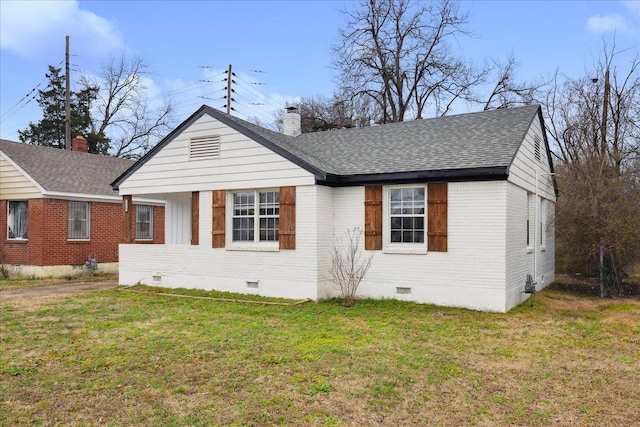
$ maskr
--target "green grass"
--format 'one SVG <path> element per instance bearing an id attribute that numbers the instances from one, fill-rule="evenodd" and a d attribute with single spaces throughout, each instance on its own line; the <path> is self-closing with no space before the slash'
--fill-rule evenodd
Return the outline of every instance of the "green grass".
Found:
<path id="1" fill-rule="evenodd" d="M 39 287 L 55 284 L 81 282 L 89 281 L 94 282 L 99 281 L 114 280 L 118 280 L 118 273 L 97 271 L 91 275 L 89 275 L 85 272 L 79 271 L 75 274 L 66 276 L 61 278 L 59 277 L 37 278 L 31 277 L 7 278 L 0 275 L 0 290 L 16 288 Z"/>
<path id="2" fill-rule="evenodd" d="M 503 315 L 393 301 L 362 301 L 347 309 L 335 301 L 288 306 L 165 297 L 156 293 L 159 289 L 141 287 L 142 294 L 115 290 L 25 306 L 0 306 L 0 425 L 83 425 L 200 426 L 325 425 L 329 426 L 394 425 L 632 425 L 640 412 L 640 300 L 593 300 L 549 290 L 537 294 L 534 307 L 525 304 Z M 242 298 L 246 296 L 179 290 L 184 295 Z"/>

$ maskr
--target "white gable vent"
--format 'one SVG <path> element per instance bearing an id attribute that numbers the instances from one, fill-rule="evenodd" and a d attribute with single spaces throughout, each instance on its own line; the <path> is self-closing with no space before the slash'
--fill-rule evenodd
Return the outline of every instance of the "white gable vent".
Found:
<path id="1" fill-rule="evenodd" d="M 220 138 L 219 134 L 214 136 L 196 137 L 190 139 L 190 160 L 219 158 L 220 152 Z"/>
<path id="2" fill-rule="evenodd" d="M 539 137 L 535 136 L 534 139 L 534 153 L 536 160 L 541 161 L 541 142 Z"/>

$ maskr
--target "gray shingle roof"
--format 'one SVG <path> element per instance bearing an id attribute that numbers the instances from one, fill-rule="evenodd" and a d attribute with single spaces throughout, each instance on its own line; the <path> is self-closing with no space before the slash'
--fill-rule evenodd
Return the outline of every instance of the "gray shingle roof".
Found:
<path id="1" fill-rule="evenodd" d="M 374 126 L 302 134 L 297 137 L 291 137 L 267 130 L 232 116 L 227 116 L 239 125 L 248 128 L 325 172 L 337 175 L 351 175 L 497 167 L 509 167 L 532 122 L 538 113 L 539 105 L 494 110 Z"/>
<path id="2" fill-rule="evenodd" d="M 540 115 L 540 106 L 533 105 L 518 108 L 502 109 L 366 127 L 308 133 L 294 137 L 275 132 L 226 114 L 207 106 L 203 106 L 148 153 L 134 166 L 113 183 L 115 188 L 159 150 L 204 114 L 208 114 L 316 175 L 317 181 L 332 185 L 344 185 L 348 183 L 365 183 L 380 180 L 403 180 L 431 178 L 472 177 L 479 179 L 499 175 L 505 179 L 512 161 L 534 119 Z"/>
<path id="3" fill-rule="evenodd" d="M 132 166 L 134 162 L 130 160 L 98 155 L 81 153 L 5 140 L 0 140 L 0 150 L 48 192 L 55 192 L 118 197 L 118 193 L 110 187 L 110 183 Z"/>

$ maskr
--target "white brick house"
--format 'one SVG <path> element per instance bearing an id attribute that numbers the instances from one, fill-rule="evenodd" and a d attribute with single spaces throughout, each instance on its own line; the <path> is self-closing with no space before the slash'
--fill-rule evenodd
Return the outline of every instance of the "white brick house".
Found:
<path id="1" fill-rule="evenodd" d="M 374 254 L 372 266 L 360 286 L 359 296 L 391 298 L 501 312 L 507 311 L 529 297 L 523 291 L 527 273 L 533 276 L 539 290 L 554 281 L 554 209 L 557 192 L 543 119 L 539 105 L 360 128 L 301 134 L 295 129 L 300 117 L 290 112 L 285 118 L 285 136 L 203 106 L 111 185 L 125 198 L 133 196 L 165 199 L 165 245 L 120 245 L 120 283 L 209 289 L 292 298 L 322 299 L 338 295 L 328 278 L 333 243 L 356 225 L 365 231 L 366 252 Z"/>

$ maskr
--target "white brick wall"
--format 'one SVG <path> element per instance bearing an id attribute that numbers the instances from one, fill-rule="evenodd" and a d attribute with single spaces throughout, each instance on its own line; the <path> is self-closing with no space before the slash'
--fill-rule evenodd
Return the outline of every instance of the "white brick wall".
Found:
<path id="1" fill-rule="evenodd" d="M 506 182 L 449 183 L 449 252 L 443 253 L 431 252 L 420 255 L 386 253 L 382 251 L 370 251 L 374 256 L 371 268 L 360 286 L 359 295 L 380 298 L 396 298 L 443 305 L 459 306 L 494 311 L 504 311 L 504 248 L 506 207 L 505 209 Z M 356 227 L 364 228 L 364 189 L 360 187 L 335 189 L 334 206 L 334 235 L 339 238 L 349 229 Z M 411 287 L 411 295 L 401 295 L 396 293 L 396 287 Z M 326 269 L 320 276 L 327 275 Z"/>
<path id="2" fill-rule="evenodd" d="M 188 244 L 177 245 L 120 245 L 120 283 L 125 284 L 133 284 L 139 282 L 150 285 L 210 289 L 243 293 L 254 293 L 266 296 L 286 297 L 295 299 L 304 298 L 317 299 L 317 265 L 318 259 L 316 241 L 318 237 L 316 215 L 318 186 L 299 186 L 296 190 L 296 249 L 276 252 L 227 250 L 222 248 L 211 249 L 212 211 L 211 207 L 212 193 L 207 191 L 200 192 L 200 245 L 192 246 Z M 252 288 L 248 286 L 248 281 L 258 281 L 258 288 Z M 161 280 L 154 280 L 154 275 Z M 311 211 L 312 215 L 304 214 Z"/>
<path id="3" fill-rule="evenodd" d="M 391 298 L 501 312 L 506 311 L 523 300 L 522 290 L 525 276 L 532 263 L 532 253 L 527 253 L 525 227 L 526 191 L 506 181 L 449 183 L 448 252 L 429 252 L 425 254 L 398 254 L 373 251 L 373 263 L 359 290 L 359 295 L 378 298 Z M 339 295 L 330 282 L 328 271 L 331 264 L 331 250 L 335 240 L 345 235 L 347 230 L 357 226 L 364 229 L 364 187 L 331 188 L 319 186 L 298 186 L 296 192 L 296 250 L 275 252 L 239 251 L 211 248 L 211 192 L 203 191 L 200 195 L 200 245 L 120 245 L 120 281 L 124 284 L 142 283 L 161 286 L 200 288 L 283 297 L 321 299 Z M 547 237 L 547 250 L 541 253 L 538 263 L 539 276 L 544 275 L 544 284 L 553 280 L 553 237 Z M 410 288 L 411 294 L 396 294 L 397 287 Z M 248 287 L 246 281 L 258 281 L 258 289 Z"/>

